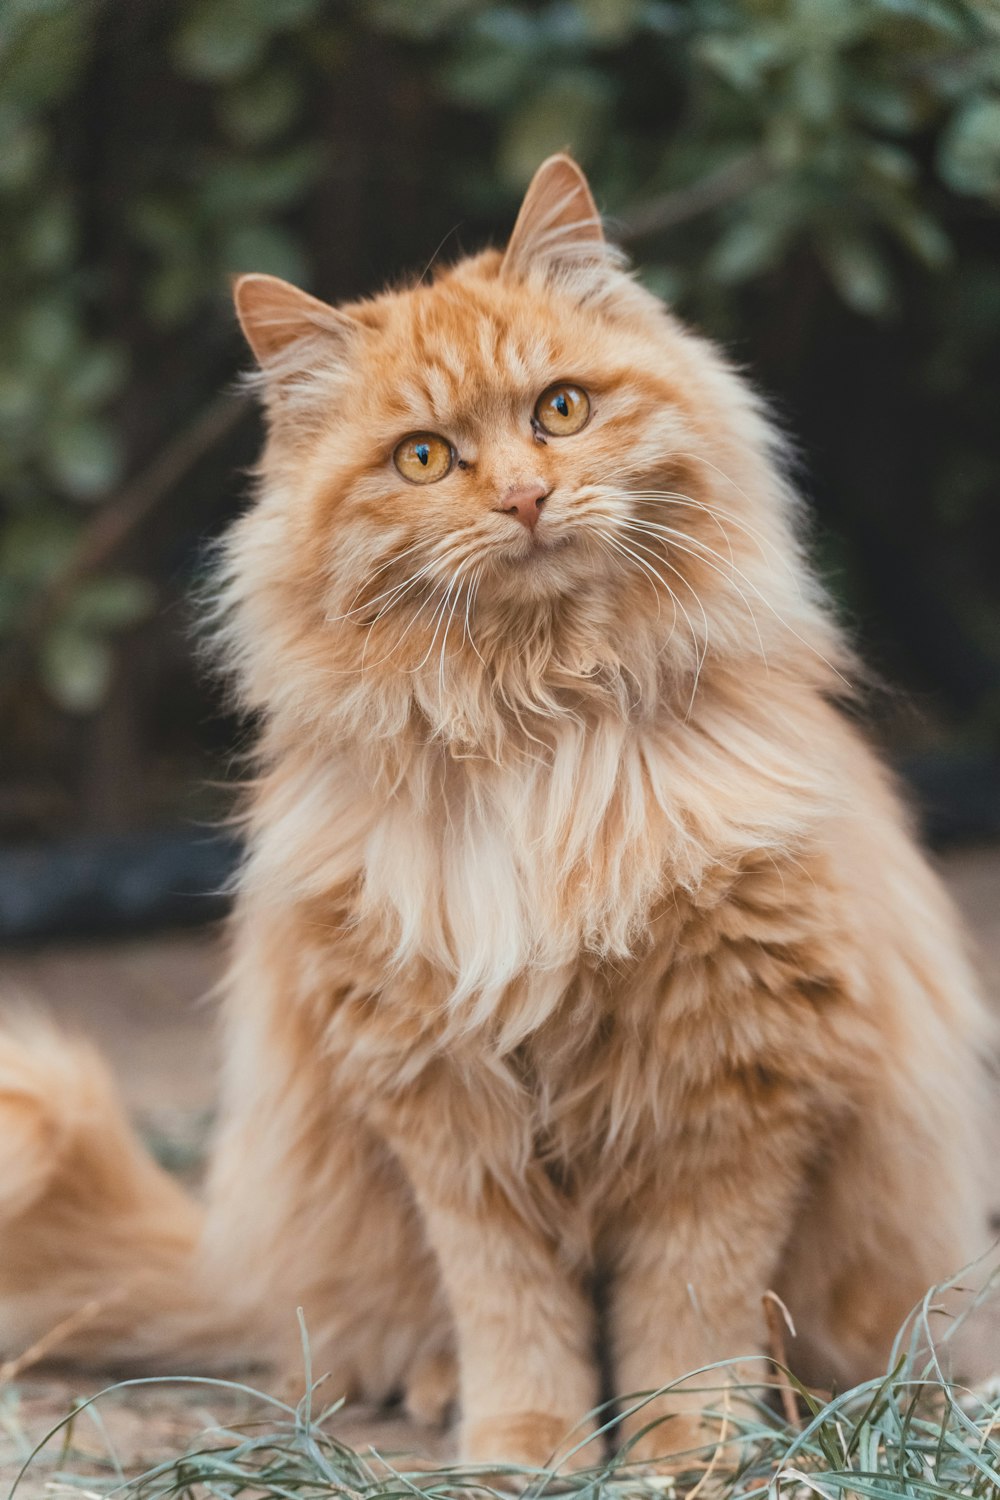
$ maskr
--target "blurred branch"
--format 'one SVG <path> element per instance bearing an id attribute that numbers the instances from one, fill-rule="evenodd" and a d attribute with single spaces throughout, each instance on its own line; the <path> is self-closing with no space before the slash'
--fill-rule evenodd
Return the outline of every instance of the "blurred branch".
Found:
<path id="1" fill-rule="evenodd" d="M 41 590 L 26 613 L 19 634 L 22 642 L 35 637 L 65 604 L 78 584 L 108 562 L 138 526 L 160 506 L 197 462 L 236 427 L 248 409 L 247 397 L 229 393 L 219 396 L 202 409 L 191 422 L 167 442 L 147 466 L 96 511 L 68 561 Z"/>
<path id="2" fill-rule="evenodd" d="M 193 420 L 172 437 L 146 466 L 100 507 L 86 525 L 69 559 L 37 594 L 25 610 L 14 638 L 7 643 L 0 680 L 0 702 L 9 702 L 31 667 L 34 645 L 63 609 L 80 583 L 102 568 L 119 550 L 131 534 L 166 500 L 195 465 L 234 429 L 249 409 L 249 400 L 242 394 L 221 394 L 200 410 Z"/>
<path id="3" fill-rule="evenodd" d="M 766 179 L 771 169 L 764 152 L 758 150 L 741 157 L 690 185 L 642 202 L 625 212 L 617 238 L 626 243 L 641 240 L 675 227 L 738 198 Z"/>

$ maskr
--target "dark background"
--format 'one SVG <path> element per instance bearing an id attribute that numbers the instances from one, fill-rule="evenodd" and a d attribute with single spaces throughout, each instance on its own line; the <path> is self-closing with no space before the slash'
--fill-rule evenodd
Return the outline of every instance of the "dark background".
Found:
<path id="1" fill-rule="evenodd" d="M 869 705 L 877 732 L 914 786 L 931 834 L 941 842 L 1000 835 L 1000 9 L 990 0 L 594 0 L 515 5 L 449 0 L 3 0 L 0 40 L 0 936 L 29 937 L 209 915 L 233 846 L 210 831 L 232 799 L 226 784 L 241 732 L 196 657 L 191 592 L 206 571 L 210 542 L 238 510 L 261 434 L 258 417 L 233 384 L 245 359 L 228 304 L 228 278 L 238 270 L 272 270 L 334 301 L 505 236 L 533 167 L 553 149 L 572 148 L 647 281 L 751 370 L 798 441 L 819 564 L 885 684 Z"/>

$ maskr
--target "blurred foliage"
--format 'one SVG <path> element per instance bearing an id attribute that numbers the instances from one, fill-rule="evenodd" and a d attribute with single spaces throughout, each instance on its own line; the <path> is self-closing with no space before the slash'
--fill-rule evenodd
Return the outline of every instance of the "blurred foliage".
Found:
<path id="1" fill-rule="evenodd" d="M 150 630 L 196 564 L 195 536 L 232 512 L 234 490 L 110 548 L 93 545 L 104 512 L 122 505 L 122 488 L 190 427 L 240 361 L 224 296 L 228 275 L 241 269 L 275 271 L 334 298 L 365 290 L 408 263 L 419 268 L 448 225 L 457 226 L 441 255 L 503 229 L 532 170 L 546 153 L 569 145 L 589 169 L 602 205 L 618 220 L 650 284 L 754 364 L 807 441 L 821 515 L 841 536 L 828 550 L 845 597 L 859 614 L 881 613 L 929 670 L 916 684 L 941 688 L 968 737 L 996 735 L 1000 613 L 985 545 L 997 529 L 1000 294 L 1000 10 L 994 0 L 575 0 L 526 5 L 440 0 L 3 0 L 0 34 L 0 638 L 9 644 L 20 709 L 2 728 L 26 764 L 57 719 L 65 754 L 67 715 L 100 716 L 122 664 L 121 641 Z M 196 454 L 179 485 L 202 497 L 219 475 Z"/>

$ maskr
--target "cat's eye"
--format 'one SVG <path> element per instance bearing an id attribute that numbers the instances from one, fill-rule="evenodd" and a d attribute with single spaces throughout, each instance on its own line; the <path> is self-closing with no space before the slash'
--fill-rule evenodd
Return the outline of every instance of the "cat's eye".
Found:
<path id="1" fill-rule="evenodd" d="M 590 402 L 587 393 L 579 386 L 569 383 L 558 383 L 548 388 L 539 399 L 534 410 L 534 418 L 539 427 L 546 433 L 553 436 L 564 436 L 576 434 L 586 425 L 590 415 Z"/>
<path id="2" fill-rule="evenodd" d="M 408 481 L 418 484 L 432 483 L 444 478 L 451 470 L 454 459 L 454 452 L 450 444 L 439 435 L 428 433 L 417 433 L 404 438 L 394 450 L 393 461 L 398 472 Z"/>

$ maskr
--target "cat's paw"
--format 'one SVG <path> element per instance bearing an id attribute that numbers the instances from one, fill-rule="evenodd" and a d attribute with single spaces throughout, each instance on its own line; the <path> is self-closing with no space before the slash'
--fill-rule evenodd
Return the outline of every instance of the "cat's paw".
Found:
<path id="1" fill-rule="evenodd" d="M 686 1466 L 699 1465 L 713 1445 L 713 1434 L 709 1426 L 699 1416 L 690 1414 L 675 1414 L 658 1421 L 648 1432 L 640 1430 L 655 1419 L 650 1414 L 643 1423 L 626 1424 L 622 1437 L 620 1460 L 629 1465 L 641 1465 L 646 1472 L 665 1473 L 681 1472 Z M 628 1425 L 634 1426 L 638 1435 L 629 1436 Z"/>
<path id="2" fill-rule="evenodd" d="M 658 1398 L 622 1420 L 618 1461 L 628 1466 L 641 1469 L 644 1474 L 675 1475 L 688 1471 L 704 1472 L 708 1464 L 714 1472 L 724 1473 L 738 1466 L 744 1450 L 739 1424 L 733 1422 L 730 1402 L 723 1402 L 720 1411 L 680 1410 L 666 1398 Z"/>
<path id="3" fill-rule="evenodd" d="M 505 1414 L 467 1425 L 462 1435 L 461 1452 L 463 1461 L 476 1464 L 511 1464 L 566 1473 L 597 1466 L 604 1458 L 598 1442 L 585 1440 L 590 1430 L 568 1418 L 546 1413 L 529 1411 Z"/>

